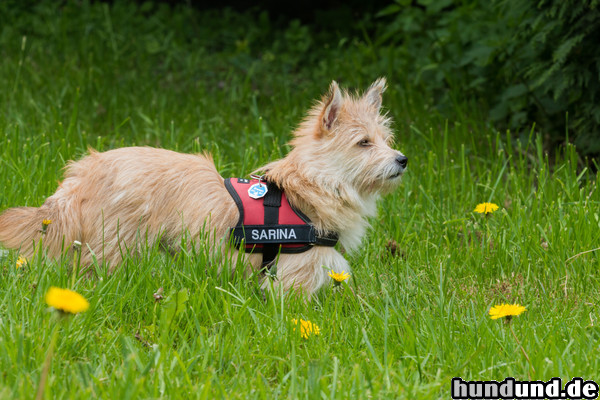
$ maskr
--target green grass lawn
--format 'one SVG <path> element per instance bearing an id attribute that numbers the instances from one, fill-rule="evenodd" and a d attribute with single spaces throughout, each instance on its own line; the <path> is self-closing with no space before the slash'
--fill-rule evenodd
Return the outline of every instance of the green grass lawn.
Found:
<path id="1" fill-rule="evenodd" d="M 282 28 L 270 26 L 266 15 L 242 15 L 227 11 L 201 13 L 183 7 L 88 4 L 59 6 L 47 1 L 26 12 L 18 6 L 0 6 L 0 189 L 0 210 L 16 206 L 38 206 L 57 189 L 66 160 L 83 157 L 88 147 L 103 150 L 132 145 L 156 146 L 186 152 L 211 151 L 223 176 L 243 176 L 269 160 L 285 155 L 290 134 L 312 102 L 324 92 L 333 78 L 346 87 L 362 88 L 382 74 L 389 77 L 383 105 L 395 120 L 397 147 L 411 159 L 400 189 L 383 199 L 360 253 L 346 255 L 354 271 L 348 285 L 325 288 L 310 305 L 293 296 L 262 295 L 254 278 L 215 271 L 203 246 L 171 256 L 151 247 L 140 257 L 130 258 L 111 276 L 99 265 L 97 278 L 73 278 L 69 271 L 71 260 L 36 259 L 16 269 L 17 253 L 4 251 L 0 265 L 0 398 L 34 398 L 52 336 L 59 329 L 44 398 L 240 398 L 382 398 L 425 399 L 450 398 L 450 379 L 459 376 L 466 380 L 540 379 L 596 378 L 599 370 L 600 180 L 578 161 L 574 147 L 566 146 L 549 160 L 537 131 L 525 126 L 520 136 L 499 133 L 482 119 L 473 103 L 459 101 L 442 117 L 427 97 L 392 67 L 394 62 L 365 39 L 337 40 L 324 43 L 298 23 Z M 47 307 L 43 296 L 51 286 L 72 288 L 91 302 L 88 312 L 60 319 Z M 511 323 L 522 350 L 505 321 L 489 319 L 490 306 L 506 302 L 523 304 L 528 310 Z M 302 318 L 320 326 L 320 334 L 303 339 L 291 321 Z M 501 208 L 487 217 L 472 212 L 477 204 L 488 201 Z M 163 287 L 162 302 L 152 295 Z"/>

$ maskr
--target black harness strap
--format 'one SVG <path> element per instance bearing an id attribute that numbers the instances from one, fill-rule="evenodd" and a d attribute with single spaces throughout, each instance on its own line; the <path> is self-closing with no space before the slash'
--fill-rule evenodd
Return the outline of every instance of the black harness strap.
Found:
<path id="1" fill-rule="evenodd" d="M 279 209 L 281 206 L 282 191 L 275 185 L 266 182 L 268 190 L 264 198 L 264 222 L 265 226 L 274 226 L 279 224 Z M 262 266 L 264 267 L 273 262 L 278 255 L 280 244 L 263 244 L 263 259 Z"/>
<path id="2" fill-rule="evenodd" d="M 315 245 L 325 246 L 330 247 L 334 247 L 337 243 L 339 238 L 339 234 L 329 232 L 326 236 L 316 236 Z"/>

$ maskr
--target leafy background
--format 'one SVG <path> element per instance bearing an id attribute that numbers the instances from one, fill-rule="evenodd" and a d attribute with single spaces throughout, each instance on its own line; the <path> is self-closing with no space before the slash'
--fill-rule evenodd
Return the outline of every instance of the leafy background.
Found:
<path id="1" fill-rule="evenodd" d="M 424 86 L 434 97 L 437 104 L 443 106 L 453 101 L 450 94 L 462 89 L 460 95 L 483 103 L 490 120 L 498 127 L 505 127 L 516 130 L 535 121 L 551 147 L 572 140 L 584 154 L 597 155 L 600 150 L 600 108 L 598 104 L 600 93 L 600 51 L 597 44 L 600 39 L 600 13 L 597 0 L 574 1 L 510 1 L 503 0 L 481 1 L 426 0 L 412 1 L 399 0 L 378 13 L 386 22 L 379 25 L 378 43 L 391 48 L 398 56 L 393 58 L 400 63 L 396 68 L 408 71 L 415 82 Z"/>

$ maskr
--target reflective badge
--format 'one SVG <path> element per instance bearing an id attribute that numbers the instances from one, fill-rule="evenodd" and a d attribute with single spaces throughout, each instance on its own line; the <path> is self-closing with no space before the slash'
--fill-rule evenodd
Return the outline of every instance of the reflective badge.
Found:
<path id="1" fill-rule="evenodd" d="M 263 184 L 259 182 L 253 185 L 249 188 L 248 193 L 249 197 L 254 198 L 252 199 L 257 199 L 261 198 L 265 196 L 268 190 L 266 184 Z"/>

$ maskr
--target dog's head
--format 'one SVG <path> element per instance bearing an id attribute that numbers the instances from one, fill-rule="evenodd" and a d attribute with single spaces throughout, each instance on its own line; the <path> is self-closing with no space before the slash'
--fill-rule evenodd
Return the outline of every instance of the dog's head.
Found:
<path id="1" fill-rule="evenodd" d="M 374 82 L 364 94 L 354 96 L 340 90 L 336 81 L 332 82 L 328 92 L 311 111 L 308 117 L 296 132 L 296 137 L 292 144 L 303 153 L 307 163 L 318 165 L 319 170 L 314 172 L 321 175 L 327 175 L 343 181 L 361 193 L 387 192 L 396 187 L 407 167 L 407 158 L 399 151 L 392 148 L 393 134 L 390 128 L 391 119 L 381 113 L 382 95 L 386 87 L 386 82 L 383 77 Z"/>

